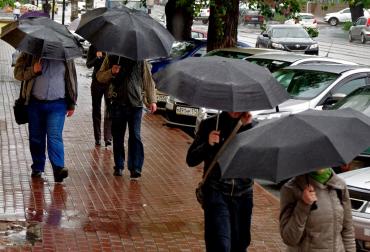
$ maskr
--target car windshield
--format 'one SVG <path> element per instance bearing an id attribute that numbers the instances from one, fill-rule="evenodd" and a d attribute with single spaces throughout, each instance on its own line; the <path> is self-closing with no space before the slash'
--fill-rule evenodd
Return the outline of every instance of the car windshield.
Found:
<path id="1" fill-rule="evenodd" d="M 272 37 L 277 38 L 309 38 L 309 36 L 307 32 L 301 27 L 287 27 L 285 28 L 274 28 L 272 31 Z"/>
<path id="2" fill-rule="evenodd" d="M 350 94 L 346 97 L 341 100 L 334 105 L 333 105 L 332 109 L 338 109 L 351 108 L 358 111 L 362 112 L 368 116 L 370 117 L 370 88 L 360 88 Z"/>
<path id="3" fill-rule="evenodd" d="M 250 62 L 267 68 L 271 71 L 269 72 L 273 72 L 280 69 L 290 65 L 292 63 L 288 62 L 279 60 L 267 59 L 263 59 L 245 58 Z"/>
<path id="4" fill-rule="evenodd" d="M 326 72 L 305 70 L 285 69 L 274 72 L 273 75 L 277 80 L 287 91 L 293 99 L 301 99 L 308 100 L 313 98 L 320 94 L 324 90 L 334 81 L 338 78 L 338 74 Z"/>
<path id="5" fill-rule="evenodd" d="M 196 44 L 188 41 L 184 41 L 182 42 L 176 41 L 175 43 L 174 41 L 172 48 L 171 47 L 170 57 L 175 58 L 179 57 L 185 54 L 186 52 L 191 50 L 195 48 L 196 46 Z"/>

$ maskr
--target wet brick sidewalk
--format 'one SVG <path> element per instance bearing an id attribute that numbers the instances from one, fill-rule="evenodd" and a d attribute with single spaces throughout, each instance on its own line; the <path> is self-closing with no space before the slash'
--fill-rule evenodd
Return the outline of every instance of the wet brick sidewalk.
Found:
<path id="1" fill-rule="evenodd" d="M 13 70 L 10 66 L 12 48 L 0 39 L 0 144 L 1 148 L 0 159 L 0 222 L 11 219 L 25 222 L 26 230 L 13 242 L 0 242 L 0 251 L 194 251 L 204 251 L 203 228 L 203 213 L 195 198 L 194 190 L 201 177 L 201 168 L 190 169 L 186 166 L 185 155 L 192 139 L 180 130 L 164 126 L 164 119 L 159 115 L 145 114 L 142 126 L 142 135 L 145 151 L 145 161 L 142 179 L 138 182 L 131 182 L 125 169 L 123 177 L 114 177 L 112 149 L 95 148 L 92 128 L 91 115 L 90 81 L 86 76 L 87 71 L 84 66 L 84 60 L 76 59 L 79 82 L 79 95 L 78 106 L 73 117 L 66 120 L 64 135 L 66 163 L 70 174 L 63 184 L 55 184 L 49 162 L 47 165 L 44 180 L 30 178 L 31 158 L 28 147 L 28 131 L 26 125 L 16 125 L 12 112 L 13 103 L 19 92 L 19 83 L 13 79 Z M 258 185 L 255 185 L 255 192 L 252 228 L 252 243 L 248 251 L 283 251 L 285 247 L 282 242 L 278 232 L 278 201 Z"/>

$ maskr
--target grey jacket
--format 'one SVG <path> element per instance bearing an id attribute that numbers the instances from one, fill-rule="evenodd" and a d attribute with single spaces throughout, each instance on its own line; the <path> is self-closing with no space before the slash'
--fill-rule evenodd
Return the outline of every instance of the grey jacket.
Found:
<path id="1" fill-rule="evenodd" d="M 35 79 L 38 75 L 34 73 L 33 69 L 33 65 L 39 60 L 38 58 L 28 54 L 22 53 L 17 60 L 14 70 L 14 76 L 18 81 L 24 81 L 21 97 L 25 100 L 25 104 L 27 105 L 30 99 Z M 75 66 L 73 60 L 69 60 L 65 62 L 66 69 L 65 76 L 65 97 L 67 105 L 68 110 L 74 110 L 77 100 L 78 93 L 77 86 L 77 76 Z"/>
<path id="2" fill-rule="evenodd" d="M 354 235 L 354 230 L 352 221 L 351 204 L 347 187 L 344 181 L 335 174 L 334 174 L 325 185 L 317 182 L 307 175 L 298 176 L 289 181 L 282 187 L 280 197 L 280 232 L 284 243 L 288 245 L 287 251 L 334 252 L 343 252 L 356 251 Z M 305 187 L 309 182 L 315 189 L 317 197 L 317 209 L 311 211 L 311 206 L 307 205 L 301 200 L 303 191 Z"/>

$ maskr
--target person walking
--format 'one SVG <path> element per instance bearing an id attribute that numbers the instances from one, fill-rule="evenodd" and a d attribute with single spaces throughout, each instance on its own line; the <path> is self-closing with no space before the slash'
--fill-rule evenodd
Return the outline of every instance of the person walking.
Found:
<path id="1" fill-rule="evenodd" d="M 331 168 L 325 168 L 318 171 L 295 177 L 283 185 L 280 194 L 280 232 L 284 243 L 288 246 L 287 251 L 314 251 L 327 252 L 331 251 L 342 252 L 355 252 L 356 250 L 352 218 L 351 203 L 348 190 L 344 181 L 334 173 Z"/>
<path id="2" fill-rule="evenodd" d="M 20 16 L 21 12 L 20 13 L 21 3 L 17 0 L 14 4 L 13 14 L 14 18 L 14 20 L 18 20 Z"/>
<path id="3" fill-rule="evenodd" d="M 113 150 L 115 166 L 113 176 L 122 176 L 125 160 L 124 141 L 127 124 L 129 129 L 128 148 L 128 157 L 127 164 L 131 179 L 136 180 L 140 178 L 144 161 L 144 150 L 141 138 L 141 124 L 143 108 L 143 100 L 147 100 L 150 111 L 153 113 L 157 110 L 156 102 L 155 87 L 151 74 L 149 64 L 145 61 L 134 61 L 130 59 L 113 55 L 108 55 L 105 59 L 101 67 L 96 76 L 98 81 L 102 83 L 110 83 L 109 94 L 111 102 L 109 106 L 109 111 L 112 121 Z M 143 91 L 145 94 L 145 98 L 143 98 Z"/>
<path id="4" fill-rule="evenodd" d="M 255 123 L 252 119 L 252 115 L 248 112 L 222 112 L 219 116 L 219 129 L 215 131 L 217 123 L 217 116 L 208 118 L 201 122 L 199 129 L 187 153 L 186 161 L 189 166 L 196 166 L 204 161 L 204 174 L 211 169 L 202 187 L 203 197 L 204 221 L 206 250 L 210 252 L 216 251 L 223 252 L 245 252 L 251 241 L 251 223 L 253 203 L 253 179 L 221 179 L 221 173 L 219 165 L 216 163 L 214 167 L 210 167 L 213 160 L 240 120 L 242 125 L 238 132 L 244 131 L 253 127 Z"/>
<path id="5" fill-rule="evenodd" d="M 68 175 L 68 170 L 65 166 L 64 159 L 64 147 L 62 135 L 65 120 L 65 116 L 69 117 L 73 115 L 75 106 L 77 99 L 77 78 L 75 66 L 73 60 L 64 61 L 60 60 L 42 59 L 23 52 L 17 60 L 14 70 L 14 75 L 17 80 L 23 81 L 23 90 L 21 95 L 28 107 L 28 113 L 29 121 L 28 125 L 29 131 L 30 150 L 33 163 L 31 177 L 41 177 L 45 167 L 46 156 L 45 152 L 47 143 L 48 156 L 52 166 L 55 182 L 62 182 Z"/>
<path id="6" fill-rule="evenodd" d="M 92 44 L 89 48 L 87 56 L 86 65 L 89 68 L 93 67 L 92 80 L 91 86 L 92 108 L 92 116 L 94 133 L 95 143 L 96 147 L 101 145 L 101 106 L 103 95 L 105 103 L 104 122 L 104 137 L 105 147 L 109 147 L 112 143 L 111 126 L 111 121 L 108 115 L 107 110 L 107 105 L 109 104 L 109 100 L 108 95 L 109 85 L 105 85 L 101 83 L 99 83 L 96 77 L 96 74 L 100 68 L 103 62 L 105 57 L 105 53 L 97 50 Z"/>

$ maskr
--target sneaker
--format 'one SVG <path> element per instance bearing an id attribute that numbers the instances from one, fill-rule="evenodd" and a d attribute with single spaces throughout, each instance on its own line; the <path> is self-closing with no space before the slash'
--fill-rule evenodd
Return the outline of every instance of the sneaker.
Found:
<path id="1" fill-rule="evenodd" d="M 130 171 L 130 179 L 133 180 L 139 180 L 140 176 L 141 178 L 141 173 L 139 172 L 134 171 Z"/>
<path id="2" fill-rule="evenodd" d="M 36 171 L 32 170 L 31 177 L 34 178 L 41 178 L 42 174 L 42 172 L 40 171 Z"/>
<path id="3" fill-rule="evenodd" d="M 123 170 L 121 169 L 115 169 L 113 175 L 116 176 L 122 176 Z"/>
<path id="4" fill-rule="evenodd" d="M 55 182 L 62 183 L 64 179 L 68 177 L 68 169 L 66 168 L 61 168 L 63 169 L 58 169 L 54 170 L 54 176 Z"/>
<path id="5" fill-rule="evenodd" d="M 112 145 L 112 141 L 110 140 L 106 140 L 105 143 L 105 147 L 107 147 L 111 145 Z"/>

